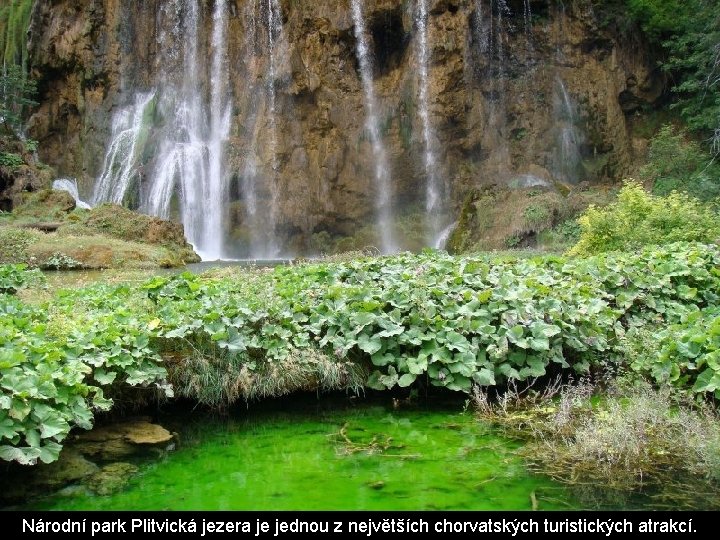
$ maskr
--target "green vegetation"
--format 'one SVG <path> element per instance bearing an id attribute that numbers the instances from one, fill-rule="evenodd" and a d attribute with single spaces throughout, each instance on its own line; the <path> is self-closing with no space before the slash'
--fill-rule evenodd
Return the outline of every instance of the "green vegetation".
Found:
<path id="1" fill-rule="evenodd" d="M 702 200 L 711 200 L 720 196 L 720 163 L 715 162 L 709 163 L 707 151 L 697 142 L 691 139 L 685 131 L 679 130 L 670 125 L 663 126 L 650 143 L 648 164 L 643 167 L 640 174 L 642 179 L 652 183 L 654 193 L 658 195 L 668 195 L 673 191 L 683 191 Z"/>
<path id="2" fill-rule="evenodd" d="M 26 265 L 2 265 L 0 268 L 0 294 L 14 294 L 20 289 L 30 284 L 37 284 L 43 282 L 44 278 L 42 274 L 36 271 L 27 271 Z"/>
<path id="3" fill-rule="evenodd" d="M 688 390 L 692 393 L 716 392 L 720 395 L 720 337 L 720 309 L 717 305 L 702 310 L 685 314 L 678 323 L 667 327 L 651 327 L 640 330 L 631 336 L 636 342 L 631 342 L 632 360 L 631 364 L 634 370 L 649 374 L 655 380 L 664 385 L 668 384 L 676 387 L 680 390 Z M 654 351 L 649 355 L 646 351 Z"/>
<path id="4" fill-rule="evenodd" d="M 581 235 L 578 243 L 570 250 L 570 254 L 584 256 L 611 251 L 640 249 L 648 245 L 668 244 L 680 241 L 714 242 L 720 238 L 720 220 L 716 208 L 682 193 L 672 192 L 666 197 L 650 195 L 636 182 L 628 181 L 619 193 L 617 201 L 604 208 L 590 207 L 578 220 L 581 227 Z"/>
<path id="5" fill-rule="evenodd" d="M 574 237 L 565 235 L 573 225 L 566 225 L 592 204 L 603 205 L 609 203 L 613 194 L 608 188 L 600 187 L 584 190 L 577 188 L 572 190 L 560 185 L 558 191 L 537 188 L 506 190 L 492 187 L 481 190 L 473 190 L 467 195 L 460 214 L 458 225 L 449 239 L 448 250 L 453 253 L 461 253 L 522 248 L 528 247 L 560 253 L 572 245 Z"/>
<path id="6" fill-rule="evenodd" d="M 67 269 L 143 268 L 177 267 L 200 260 L 185 239 L 180 225 L 156 218 L 139 214 L 116 205 L 103 205 L 88 211 L 75 209 L 75 200 L 66 192 L 42 190 L 27 195 L 23 203 L 10 214 L 3 215 L 0 222 L 5 226 L 0 227 L 0 263 L 22 263 L 45 269 Z M 58 231 L 48 234 L 29 227 L 51 224 Z"/>
<path id="7" fill-rule="evenodd" d="M 512 390 L 493 402 L 485 391 L 477 390 L 474 399 L 480 417 L 501 428 L 504 433 L 526 442 L 520 452 L 532 469 L 572 487 L 580 497 L 595 505 L 610 504 L 625 507 L 632 504 L 631 497 L 644 493 L 654 495 L 655 507 L 671 509 L 707 509 L 720 507 L 720 418 L 715 410 L 705 405 L 700 406 L 677 397 L 666 387 L 659 390 L 644 382 L 630 382 L 625 378 L 603 390 L 586 379 L 574 385 L 555 385 L 538 394 L 531 389 Z"/>
<path id="8" fill-rule="evenodd" d="M 2 65 L 7 66 L 20 66 L 24 73 L 27 69 L 28 65 L 27 34 L 34 0 L 6 0 L 0 8 L 0 54 L 2 54 Z"/>
<path id="9" fill-rule="evenodd" d="M 158 387 L 170 393 L 169 380 L 178 394 L 221 409 L 238 400 L 281 395 L 300 389 L 359 389 L 363 384 L 374 389 L 431 385 L 469 393 L 473 385 L 485 386 L 530 379 L 571 368 L 579 374 L 622 357 L 628 330 L 653 324 L 696 324 L 692 314 L 718 305 L 720 253 L 716 247 L 697 244 L 675 244 L 628 254 L 613 254 L 585 259 L 454 257 L 438 253 L 287 267 L 234 275 L 224 272 L 202 276 L 187 274 L 154 278 L 140 287 L 100 285 L 73 291 L 62 291 L 47 304 L 28 305 L 9 295 L 0 295 L 0 370 L 1 378 L 0 423 L 4 443 L 0 457 L 21 462 L 53 461 L 72 425 L 89 428 L 94 410 L 105 410 L 111 405 L 105 395 L 122 395 L 124 386 Z M 699 349 L 693 366 L 684 356 L 668 356 L 682 374 L 673 380 L 698 396 L 717 392 L 718 368 L 711 343 Z M 638 368 L 663 381 L 664 372 L 649 364 Z"/>
<path id="10" fill-rule="evenodd" d="M 7 167 L 11 169 L 15 169 L 23 165 L 24 165 L 24 160 L 19 154 L 11 152 L 0 152 L 0 167 Z"/>
<path id="11" fill-rule="evenodd" d="M 19 65 L 4 65 L 0 78 L 0 118 L 5 132 L 12 134 L 20 133 L 24 120 L 24 115 L 27 109 L 37 104 L 33 99 L 36 92 L 36 83 L 28 77 Z"/>
<path id="12" fill-rule="evenodd" d="M 676 83 L 673 89 L 683 116 L 691 128 L 706 133 L 715 133 L 714 141 L 720 142 L 720 2 L 716 0 L 626 0 L 627 7 L 651 40 L 663 47 L 667 58 L 662 67 L 671 74 Z"/>

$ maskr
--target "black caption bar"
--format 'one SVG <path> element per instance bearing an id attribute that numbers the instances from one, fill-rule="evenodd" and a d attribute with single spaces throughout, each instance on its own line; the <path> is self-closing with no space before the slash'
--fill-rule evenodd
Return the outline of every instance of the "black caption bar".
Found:
<path id="1" fill-rule="evenodd" d="M 175 538 L 191 537 L 213 539 L 235 537 L 266 539 L 343 536 L 374 538 L 423 535 L 463 537 L 491 534 L 505 537 L 577 535 L 609 538 L 620 535 L 694 536 L 711 534 L 716 529 L 720 513 L 709 512 L 447 512 L 168 512 L 9 512 L 1 514 L 4 537 L 41 538 L 68 534 L 75 538 L 127 537 L 151 534 L 156 537 Z"/>

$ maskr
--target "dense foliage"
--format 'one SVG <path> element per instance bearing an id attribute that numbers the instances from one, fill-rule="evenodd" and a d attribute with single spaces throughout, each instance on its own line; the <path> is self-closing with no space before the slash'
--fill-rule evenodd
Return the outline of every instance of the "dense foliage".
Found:
<path id="1" fill-rule="evenodd" d="M 36 92 L 36 85 L 35 81 L 28 79 L 20 66 L 12 64 L 4 66 L 0 75 L 0 120 L 6 132 L 13 134 L 20 133 L 23 123 L 23 115 L 27 108 L 37 104 L 33 99 Z"/>
<path id="2" fill-rule="evenodd" d="M 91 320 L 76 319 L 66 326 L 51 310 L 30 306 L 7 294 L 0 294 L 0 459 L 27 464 L 56 461 L 63 443 L 73 426 L 91 429 L 94 411 L 109 410 L 113 402 L 104 396 L 103 387 L 108 387 L 115 381 L 130 385 L 156 384 L 169 393 L 171 389 L 164 384 L 165 370 L 160 365 L 160 359 L 150 348 L 145 329 L 123 320 L 126 312 L 95 314 Z M 26 279 L 17 275 L 19 268 L 1 267 L 0 281 L 4 292 L 12 292 L 21 286 Z"/>
<path id="3" fill-rule="evenodd" d="M 709 162 L 708 152 L 696 141 L 691 139 L 685 131 L 676 129 L 671 125 L 666 125 L 660 129 L 650 142 L 648 163 L 641 169 L 641 179 L 652 184 L 654 193 L 658 195 L 668 195 L 673 191 L 683 191 L 699 199 L 708 201 L 718 198 L 720 194 L 720 161 Z"/>
<path id="4" fill-rule="evenodd" d="M 664 197 L 648 194 L 639 183 L 629 181 L 619 192 L 617 201 L 603 208 L 592 206 L 578 219 L 581 230 L 579 242 L 569 251 L 573 255 L 586 256 L 616 250 L 636 250 L 648 245 L 659 245 L 682 241 L 714 242 L 720 238 L 720 221 L 717 210 L 713 206 L 699 201 L 683 193 L 673 192 Z"/>
<path id="5" fill-rule="evenodd" d="M 716 247 L 693 244 L 676 244 L 629 254 L 612 254 L 586 259 L 541 258 L 529 260 L 453 257 L 437 253 L 297 266 L 218 277 L 187 274 L 152 279 L 140 287 L 104 285 L 60 293 L 46 306 L 31 306 L 8 294 L 0 294 L 0 457 L 25 463 L 54 460 L 72 426 L 90 427 L 93 411 L 110 407 L 107 397 L 128 386 L 159 388 L 170 394 L 167 377 L 179 393 L 216 407 L 238 400 L 280 394 L 300 388 L 355 388 L 363 384 L 378 389 L 430 384 L 468 393 L 473 385 L 491 385 L 537 377 L 566 367 L 585 373 L 594 363 L 610 361 L 619 355 L 626 330 L 650 323 L 680 324 L 695 321 L 693 313 L 718 305 L 720 253 Z M 705 355 L 704 364 L 678 360 L 679 381 L 694 385 L 696 393 L 715 392 L 718 367 L 710 344 L 698 352 Z M 7 292 L 18 289 L 17 268 L 3 269 Z"/>
<path id="6" fill-rule="evenodd" d="M 651 348 L 655 350 L 655 354 L 637 354 L 633 359 L 633 369 L 651 374 L 653 379 L 661 383 L 668 383 L 682 389 L 688 389 L 695 393 L 703 393 L 707 392 L 720 394 L 720 308 L 716 305 L 706 309 L 685 314 L 679 323 L 667 327 L 650 329 L 644 337 L 644 343 L 652 343 Z"/>
<path id="7" fill-rule="evenodd" d="M 682 114 L 692 128 L 711 133 L 716 133 L 716 142 L 720 144 L 720 0 L 626 0 L 630 14 L 638 20 L 648 36 L 663 47 L 668 56 L 662 67 L 672 75 L 676 83 L 673 89 L 679 99 Z"/>

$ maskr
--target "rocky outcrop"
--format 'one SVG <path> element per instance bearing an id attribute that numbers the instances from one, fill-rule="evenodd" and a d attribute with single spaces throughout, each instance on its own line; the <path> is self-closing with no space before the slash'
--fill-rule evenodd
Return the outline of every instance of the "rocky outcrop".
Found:
<path id="1" fill-rule="evenodd" d="M 112 461 L 126 458 L 152 446 L 167 447 L 174 437 L 171 433 L 161 426 L 150 422 L 144 419 L 138 419 L 96 428 L 90 431 L 79 434 L 72 447 L 85 456 L 103 461 Z"/>
<path id="2" fill-rule="evenodd" d="M 524 0 L 507 0 L 507 11 L 499 0 L 431 0 L 428 25 L 429 61 L 429 119 L 433 128 L 439 174 L 450 189 L 447 204 L 457 214 L 467 194 L 487 184 L 510 185 L 528 176 L 564 182 L 617 180 L 627 173 L 644 145 L 630 137 L 629 122 L 641 108 L 661 98 L 664 84 L 638 32 L 620 32 L 597 2 L 531 0 L 532 18 L 525 17 Z M 275 195 L 279 207 L 276 234 L 287 252 L 319 251 L 325 241 L 350 236 L 375 219 L 374 155 L 365 128 L 365 109 L 349 0 L 281 1 L 282 29 L 276 49 L 283 52 L 274 68 L 277 104 L 273 132 L 263 97 L 268 58 L 260 36 L 266 27 L 253 0 L 229 0 L 228 57 L 231 61 L 232 128 L 227 150 L 227 169 L 231 177 L 226 236 L 241 256 L 249 233 L 248 205 L 241 188 L 246 179 L 248 156 L 257 154 L 258 204 L 265 209 Z M 163 26 L 171 9 L 182 10 L 183 0 L 133 2 L 129 0 L 39 0 L 33 15 L 30 49 L 34 74 L 40 80 L 41 104 L 29 122 L 31 135 L 40 141 L 41 157 L 65 176 L 77 177 L 85 195 L 101 172 L 115 112 L 164 78 L 182 76 L 172 59 L 179 38 Z M 418 106 L 419 95 L 417 29 L 413 21 L 413 1 L 364 0 L 363 7 L 374 50 L 374 86 L 378 96 L 383 140 L 390 162 L 395 210 L 398 220 L 424 208 L 424 141 Z M 211 2 L 203 2 L 204 40 L 200 53 L 207 56 L 211 48 Z M 566 161 L 573 161 L 573 172 L 562 169 Z M 571 159 L 563 154 L 573 144 Z M 152 162 L 151 150 L 142 159 Z"/>

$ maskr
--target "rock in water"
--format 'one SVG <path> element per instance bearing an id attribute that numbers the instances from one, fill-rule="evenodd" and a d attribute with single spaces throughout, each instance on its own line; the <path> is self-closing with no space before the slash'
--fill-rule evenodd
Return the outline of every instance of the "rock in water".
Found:
<path id="1" fill-rule="evenodd" d="M 97 494 L 103 496 L 111 494 L 121 490 L 128 484 L 130 477 L 138 472 L 138 467 L 129 463 L 120 462 L 107 465 L 88 479 L 87 485 Z"/>
<path id="2" fill-rule="evenodd" d="M 105 461 L 111 461 L 124 458 L 140 451 L 144 448 L 151 447 L 168 443 L 173 440 L 173 435 L 167 430 L 158 424 L 154 424 L 145 419 L 137 419 L 101 427 L 80 435 L 74 447 L 81 453 L 87 456 L 92 456 Z"/>

